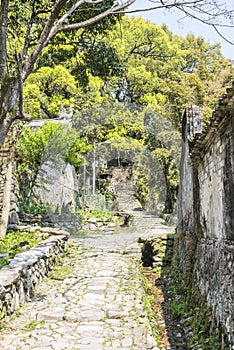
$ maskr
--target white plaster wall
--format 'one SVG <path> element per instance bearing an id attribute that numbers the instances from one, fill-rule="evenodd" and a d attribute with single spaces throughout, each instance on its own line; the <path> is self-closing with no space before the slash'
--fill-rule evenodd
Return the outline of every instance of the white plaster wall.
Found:
<path id="1" fill-rule="evenodd" d="M 200 220 L 202 225 L 203 230 L 205 238 L 217 238 L 219 239 L 224 238 L 225 234 L 224 219 L 223 190 L 223 175 L 224 161 L 223 148 L 221 144 L 221 140 L 216 141 L 216 142 L 210 146 L 209 150 L 206 153 L 202 163 L 198 166 L 198 173 L 200 185 L 200 194 L 201 216 Z"/>

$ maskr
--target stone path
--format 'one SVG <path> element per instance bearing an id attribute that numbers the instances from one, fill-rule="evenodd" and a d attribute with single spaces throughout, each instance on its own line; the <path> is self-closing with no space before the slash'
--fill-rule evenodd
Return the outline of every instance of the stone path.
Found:
<path id="1" fill-rule="evenodd" d="M 34 298 L 20 309 L 20 314 L 16 316 L 0 334 L 0 350 L 59 350 L 66 349 L 73 350 L 136 349 L 140 350 L 157 349 L 142 301 L 144 292 L 141 280 L 140 248 L 137 242 L 138 238 L 163 232 L 173 231 L 173 229 L 162 225 L 159 219 L 142 211 L 134 210 L 134 206 L 139 204 L 125 197 L 124 201 L 129 203 L 129 210 L 135 213 L 135 227 L 130 230 L 126 230 L 110 235 L 93 235 L 85 237 L 75 236 L 71 238 L 72 246 L 70 252 L 63 261 L 63 265 L 60 269 L 67 269 L 68 273 L 65 278 L 58 275 L 58 279 L 47 279 L 43 281 L 36 291 Z"/>

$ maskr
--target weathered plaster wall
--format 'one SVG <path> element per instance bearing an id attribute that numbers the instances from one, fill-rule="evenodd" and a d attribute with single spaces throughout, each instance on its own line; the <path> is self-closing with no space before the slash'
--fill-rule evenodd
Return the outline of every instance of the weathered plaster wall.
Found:
<path id="1" fill-rule="evenodd" d="M 207 132 L 202 139 L 198 141 L 192 153 L 193 162 L 198 171 L 198 175 L 200 190 L 200 202 L 201 204 L 200 219 L 204 236 L 208 238 L 226 239 L 230 239 L 234 240 L 234 95 L 229 100 L 225 107 L 222 104 L 222 108 L 213 119 Z"/>
<path id="2" fill-rule="evenodd" d="M 177 238 L 177 254 L 181 269 L 185 272 L 185 278 L 198 287 L 201 294 L 211 308 L 214 319 L 224 334 L 224 349 L 233 349 L 234 343 L 234 276 L 233 272 L 234 268 L 234 83 L 232 88 L 227 89 L 227 94 L 224 95 L 212 117 L 210 123 L 199 137 L 191 141 L 188 132 L 188 117 L 184 121 L 184 144 L 185 150 L 183 151 L 180 184 L 183 195 L 179 195 L 179 204 Z"/>
<path id="3" fill-rule="evenodd" d="M 68 212 L 74 212 L 78 209 L 79 199 L 78 182 L 74 167 L 69 164 L 63 162 L 59 162 L 61 163 L 55 164 L 47 163 L 43 164 L 38 176 L 37 181 L 38 187 L 37 191 L 42 201 L 45 205 L 50 207 L 51 211 L 53 212 L 55 211 L 59 213 Z"/>

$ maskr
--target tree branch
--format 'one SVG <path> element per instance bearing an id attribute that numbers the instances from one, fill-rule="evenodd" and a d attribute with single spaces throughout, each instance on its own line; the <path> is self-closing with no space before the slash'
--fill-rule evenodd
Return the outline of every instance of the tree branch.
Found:
<path id="1" fill-rule="evenodd" d="M 46 23 L 36 46 L 31 54 L 26 61 L 23 68 L 22 75 L 22 80 L 25 81 L 27 77 L 31 72 L 36 61 L 43 49 L 48 43 L 48 41 L 54 37 L 58 33 L 62 31 L 69 31 L 74 30 L 88 26 L 95 23 L 111 14 L 121 10 L 132 4 L 136 0 L 128 0 L 121 4 L 112 6 L 111 8 L 92 18 L 88 20 L 70 25 L 62 25 L 61 21 L 62 22 L 72 14 L 81 4 L 86 3 L 91 3 L 93 4 L 102 2 L 104 0 L 89 1 L 91 0 L 81 0 L 76 3 L 67 13 L 58 20 L 61 11 L 70 0 L 59 0 L 55 5 L 51 11 L 51 15 Z M 55 24 L 56 20 L 58 22 Z"/>
<path id="2" fill-rule="evenodd" d="M 204 2 L 204 0 L 194 0 L 182 2 L 175 2 L 171 4 L 166 4 L 162 1 L 160 0 L 161 5 L 159 5 L 151 7 L 146 8 L 142 8 L 131 10 L 124 11 L 124 13 L 132 13 L 143 12 L 147 12 L 160 9 L 169 9 L 180 6 L 194 6 L 195 4 Z"/>
<path id="3" fill-rule="evenodd" d="M 228 39 L 219 31 L 217 27 L 222 27 L 226 28 L 229 27 L 234 27 L 234 26 L 220 24 L 218 23 L 213 23 L 209 20 L 204 19 L 199 17 L 194 14 L 190 13 L 189 11 L 184 9 L 185 8 L 177 8 L 187 16 L 185 17 L 190 17 L 196 20 L 205 24 L 206 25 L 210 26 L 217 32 L 220 37 L 228 43 L 232 45 L 234 45 L 234 42 Z"/>
<path id="4" fill-rule="evenodd" d="M 90 0 L 81 0 L 77 2 L 61 17 L 57 23 L 57 25 L 61 25 L 74 11 L 75 13 L 75 11 L 80 5 L 85 4 L 98 4 L 104 2 L 104 0 L 94 0 L 96 1 Z"/>
<path id="5" fill-rule="evenodd" d="M 22 72 L 22 79 L 24 82 L 29 74 L 30 74 L 37 59 L 41 53 L 44 47 L 47 45 L 50 38 L 50 34 L 55 22 L 58 18 L 59 14 L 63 8 L 69 0 L 59 0 L 51 10 L 51 14 L 49 18 L 44 27 L 37 44 L 33 51 L 26 61 Z"/>
<path id="6" fill-rule="evenodd" d="M 86 0 L 81 0 L 77 2 L 66 12 L 66 14 L 64 15 L 58 20 L 57 25 L 59 25 L 63 23 L 78 7 L 83 4 L 86 3 Z"/>
<path id="7" fill-rule="evenodd" d="M 91 18 L 85 21 L 72 24 L 64 25 L 57 23 L 52 30 L 50 35 L 50 39 L 60 32 L 76 30 L 82 28 L 89 26 L 97 22 L 111 14 L 119 13 L 119 12 L 130 5 L 136 1 L 134 0 L 128 0 L 123 3 L 119 5 L 115 5 L 113 6 L 109 9 L 103 12 L 98 15 Z M 93 3 L 95 2 L 90 2 Z"/>
<path id="8" fill-rule="evenodd" d="M 35 0 L 34 1 L 32 5 L 32 11 L 30 20 L 28 24 L 25 36 L 24 45 L 24 47 L 22 51 L 22 58 L 23 60 L 26 56 L 28 51 L 29 45 L 30 47 L 30 42 L 29 38 L 33 24 L 33 21 L 35 17 Z"/>
<path id="9" fill-rule="evenodd" d="M 184 13 L 186 17 L 189 17 L 201 22 L 213 28 L 218 34 L 221 38 L 230 44 L 234 46 L 234 42 L 230 40 L 224 35 L 221 32 L 218 28 L 234 28 L 233 19 L 233 10 L 228 10 L 224 4 L 219 5 L 218 2 L 199 0 L 177 1 L 176 0 L 172 3 L 166 3 L 166 0 L 148 0 L 152 3 L 158 4 L 157 6 L 153 6 L 146 8 L 142 8 L 131 10 L 125 11 L 125 13 L 129 13 L 146 12 L 161 9 L 170 9 L 175 8 Z M 229 23 L 222 23 L 217 20 L 223 18 L 229 19 Z"/>
<path id="10" fill-rule="evenodd" d="M 212 26 L 216 32 L 217 32 L 219 36 L 225 40 L 227 42 L 232 45 L 234 45 L 234 41 L 231 41 L 226 38 L 218 29 L 216 25 L 212 25 Z"/>
<path id="11" fill-rule="evenodd" d="M 23 110 L 23 90 L 22 73 L 22 66 L 21 59 L 17 53 L 16 52 L 15 56 L 17 64 L 18 72 L 17 78 L 18 80 L 18 85 L 19 97 L 18 101 L 19 115 L 18 119 L 26 120 L 26 117 Z"/>

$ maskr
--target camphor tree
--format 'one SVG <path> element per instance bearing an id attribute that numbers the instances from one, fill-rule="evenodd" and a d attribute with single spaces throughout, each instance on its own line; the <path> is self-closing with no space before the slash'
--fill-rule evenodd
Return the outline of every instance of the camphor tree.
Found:
<path id="1" fill-rule="evenodd" d="M 53 38 L 63 32 L 69 33 L 98 24 L 113 17 L 113 15 L 120 15 L 124 9 L 138 0 L 128 0 L 117 2 L 113 0 L 82 0 L 78 1 L 64 0 L 28 0 L 1 0 L 0 25 L 0 142 L 1 145 L 4 141 L 10 126 L 15 119 L 25 119 L 26 116 L 23 110 L 23 87 L 29 75 L 33 72 L 35 65 L 43 50 Z M 224 20 L 226 24 L 232 26 L 233 10 L 227 9 L 225 5 L 220 4 L 218 0 L 191 0 L 185 1 L 173 0 L 150 0 L 148 10 L 156 10 L 159 8 L 164 8 L 169 9 L 175 7 L 179 9 L 186 15 L 200 19 L 204 22 L 213 26 L 216 30 L 223 25 L 221 20 Z"/>
<path id="2" fill-rule="evenodd" d="M 129 0 L 118 4 L 111 0 L 105 1 L 96 0 L 92 1 L 88 0 L 73 1 L 67 0 L 41 0 L 37 1 L 33 0 L 28 1 L 22 0 L 1 0 L 0 27 L 0 82 L 1 86 L 0 91 L 0 144 L 2 144 L 13 121 L 17 118 L 22 119 L 26 118 L 22 107 L 23 101 L 23 85 L 27 78 L 31 73 L 38 58 L 50 40 L 61 32 L 69 32 L 90 26 L 97 22 L 114 13 L 120 11 L 133 2 L 133 0 Z"/>

